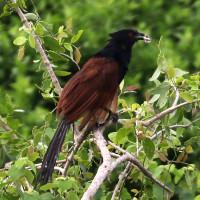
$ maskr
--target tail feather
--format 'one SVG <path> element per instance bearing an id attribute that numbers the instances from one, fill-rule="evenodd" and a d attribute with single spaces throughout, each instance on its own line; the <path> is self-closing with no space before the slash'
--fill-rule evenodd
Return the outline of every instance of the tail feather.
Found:
<path id="1" fill-rule="evenodd" d="M 44 157 L 40 171 L 38 175 L 37 182 L 41 182 L 44 184 L 46 184 L 50 179 L 51 181 L 53 170 L 54 172 L 54 166 L 56 162 L 57 158 L 59 154 L 63 143 L 67 132 L 69 130 L 70 124 L 67 123 L 63 120 L 62 120 L 53 137 L 48 148 Z"/>

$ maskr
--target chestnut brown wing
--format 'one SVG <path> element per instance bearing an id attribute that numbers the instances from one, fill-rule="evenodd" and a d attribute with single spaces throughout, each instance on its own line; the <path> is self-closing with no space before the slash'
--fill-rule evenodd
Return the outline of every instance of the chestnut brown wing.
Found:
<path id="1" fill-rule="evenodd" d="M 116 95 L 118 88 L 118 83 L 119 69 L 117 61 L 110 60 L 103 58 L 92 58 L 84 65 L 82 69 L 73 76 L 68 82 L 64 88 L 61 94 L 57 109 L 57 115 L 62 114 L 63 119 L 65 119 L 67 123 L 71 123 L 76 121 L 83 116 L 82 124 L 81 122 L 80 129 L 82 129 L 87 123 L 90 129 L 96 122 L 104 120 L 106 116 L 108 111 L 111 107 L 114 108 L 113 112 L 115 112 L 117 103 L 116 99 Z"/>

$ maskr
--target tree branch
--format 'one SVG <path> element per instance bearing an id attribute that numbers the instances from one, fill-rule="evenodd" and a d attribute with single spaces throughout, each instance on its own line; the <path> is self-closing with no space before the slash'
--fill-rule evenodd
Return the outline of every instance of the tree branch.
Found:
<path id="1" fill-rule="evenodd" d="M 95 129 L 93 133 L 96 140 L 96 143 L 100 151 L 103 158 L 103 162 L 99 168 L 92 182 L 87 190 L 84 194 L 81 200 L 87 200 L 92 199 L 92 198 L 96 193 L 112 170 L 111 169 L 111 156 L 109 151 L 106 145 L 107 143 L 104 138 L 102 134 L 104 127 L 101 129 Z"/>
<path id="2" fill-rule="evenodd" d="M 142 173 L 156 183 L 165 190 L 167 191 L 168 195 L 167 199 L 169 200 L 172 192 L 168 187 L 157 179 L 153 177 L 151 173 L 143 167 L 141 163 L 133 156 L 127 152 L 125 153 L 127 154 L 125 154 L 119 158 L 117 159 L 113 162 L 111 168 L 112 166 L 111 171 L 113 171 L 115 169 L 117 165 L 123 162 L 128 161 L 129 161 L 136 166 L 137 166 Z"/>
<path id="3" fill-rule="evenodd" d="M 87 137 L 89 134 L 90 133 L 85 131 L 83 132 L 80 134 L 79 133 L 79 137 L 77 137 L 75 141 L 75 145 L 70 155 L 67 159 L 63 172 L 62 176 L 65 177 L 68 169 L 72 160 L 73 160 L 74 156 L 78 150 L 80 146 Z"/>
<path id="4" fill-rule="evenodd" d="M 167 109 L 160 113 L 159 113 L 150 119 L 146 121 L 142 121 L 141 123 L 142 125 L 147 127 L 148 126 L 155 122 L 157 120 L 168 114 L 172 113 L 173 111 L 179 108 L 189 104 L 199 102 L 200 100 L 200 99 L 197 99 L 191 102 L 185 102 L 175 106 L 173 106 Z"/>
<path id="5" fill-rule="evenodd" d="M 117 192 L 120 186 L 122 181 L 123 181 L 127 174 L 129 170 L 131 163 L 130 161 L 124 170 L 119 176 L 119 179 L 117 185 L 116 185 L 114 190 L 113 193 L 111 200 L 115 200 L 115 196 L 117 195 Z"/>
<path id="6" fill-rule="evenodd" d="M 31 33 L 34 38 L 37 49 L 39 52 L 42 58 L 48 72 L 54 85 L 57 90 L 59 94 L 60 96 L 60 94 L 62 90 L 62 89 L 58 81 L 57 77 L 56 77 L 49 60 L 48 59 L 44 50 L 41 45 L 37 36 L 35 33 L 36 32 L 31 31 Z M 18 14 L 22 22 L 25 26 L 27 28 L 31 30 L 31 27 L 27 19 L 19 7 L 18 8 L 17 6 L 16 11 Z M 16 0 L 11 0 L 12 3 L 16 3 Z"/>

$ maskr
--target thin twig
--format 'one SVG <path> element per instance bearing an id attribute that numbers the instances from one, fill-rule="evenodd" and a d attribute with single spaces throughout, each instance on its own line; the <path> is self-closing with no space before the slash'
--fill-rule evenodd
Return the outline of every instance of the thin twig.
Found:
<path id="1" fill-rule="evenodd" d="M 112 171 L 116 168 L 116 166 L 119 164 L 126 161 L 129 161 L 139 168 L 140 171 L 146 176 L 156 183 L 165 190 L 166 190 L 168 194 L 168 198 L 167 199 L 169 200 L 172 192 L 168 187 L 157 179 L 153 177 L 151 173 L 143 167 L 141 163 L 133 156 L 127 152 L 125 153 L 127 154 L 125 154 L 119 158 L 115 160 L 112 164 L 111 172 Z"/>
<path id="2" fill-rule="evenodd" d="M 200 121 L 200 118 L 199 118 L 195 120 L 186 125 L 173 125 L 169 126 L 170 129 L 175 128 L 181 127 L 182 128 L 187 128 L 191 125 L 199 121 Z M 152 136 L 149 138 L 152 140 L 156 139 L 156 138 L 164 132 L 165 132 L 165 129 L 162 129 L 162 130 L 156 133 Z M 135 156 L 142 151 L 143 147 L 142 145 L 138 150 L 138 151 L 135 155 Z"/>
<path id="3" fill-rule="evenodd" d="M 59 54 L 69 59 L 77 66 L 78 70 L 80 70 L 80 68 L 77 62 L 70 56 L 66 54 L 62 53 Z"/>
<path id="4" fill-rule="evenodd" d="M 138 151 L 139 147 L 139 138 L 138 140 L 139 132 L 137 128 L 136 129 L 136 148 Z M 135 123 L 136 127 L 137 127 L 139 120 L 138 120 L 140 116 L 140 113 L 137 113 L 136 115 L 136 119 Z M 137 156 L 138 156 L 138 155 L 137 154 Z"/>
<path id="5" fill-rule="evenodd" d="M 122 173 L 120 174 L 119 179 L 117 185 L 116 185 L 114 190 L 113 193 L 111 200 L 114 200 L 117 193 L 121 184 L 124 179 L 124 178 L 127 174 L 127 173 L 129 170 L 131 163 L 130 161 Z"/>
<path id="6" fill-rule="evenodd" d="M 65 177 L 68 169 L 72 160 L 73 160 L 74 156 L 78 150 L 80 146 L 87 137 L 89 133 L 89 132 L 84 131 L 84 133 L 83 131 L 80 135 L 79 133 L 79 137 L 77 137 L 75 141 L 75 145 L 70 155 L 67 159 L 62 175 L 64 177 Z"/>
<path id="7" fill-rule="evenodd" d="M 167 109 L 160 113 L 159 113 L 150 119 L 146 121 L 142 121 L 141 123 L 142 125 L 147 127 L 148 126 L 155 122 L 157 120 L 165 116 L 166 115 L 171 113 L 175 110 L 186 105 L 193 103 L 199 102 L 200 100 L 200 99 L 197 99 L 191 102 L 185 102 L 177 105 L 173 107 L 171 107 Z"/>
<path id="8" fill-rule="evenodd" d="M 172 106 L 173 107 L 175 107 L 177 104 L 180 97 L 180 94 L 178 88 L 174 85 L 172 85 L 175 91 L 176 97 Z"/>
<path id="9" fill-rule="evenodd" d="M 30 30 L 31 30 L 31 34 L 34 38 L 36 47 L 40 54 L 42 58 L 48 72 L 54 85 L 57 90 L 60 96 L 62 89 L 58 81 L 57 77 L 56 77 L 49 60 L 48 59 L 44 50 L 41 45 L 39 40 L 36 34 L 31 29 L 31 27 L 27 19 L 19 7 L 18 8 L 17 6 L 16 11 L 18 14 L 22 22 L 25 26 L 27 28 Z M 16 3 L 16 0 L 11 0 L 12 3 Z"/>

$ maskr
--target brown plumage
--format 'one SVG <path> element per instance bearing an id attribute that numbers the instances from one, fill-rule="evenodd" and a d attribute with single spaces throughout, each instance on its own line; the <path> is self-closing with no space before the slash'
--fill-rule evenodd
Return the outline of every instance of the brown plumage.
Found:
<path id="1" fill-rule="evenodd" d="M 82 118 L 79 128 L 81 131 L 85 126 L 87 132 L 91 131 L 96 124 L 104 121 L 109 111 L 113 114 L 116 113 L 118 92 L 118 87 L 128 70 L 128 66 L 131 58 L 132 46 L 139 40 L 145 40 L 146 42 L 150 42 L 150 38 L 135 30 L 129 29 L 124 29 L 111 34 L 110 33 L 111 38 L 106 46 L 102 50 L 97 53 L 84 65 L 82 69 L 75 74 L 68 82 L 64 88 L 61 94 L 57 108 L 57 117 L 61 116 L 62 120 L 57 129 L 44 157 L 44 159 L 38 177 L 38 181 L 40 181 L 44 184 L 48 182 L 51 178 L 58 155 L 65 138 L 66 132 L 68 131 L 71 124 Z"/>
<path id="2" fill-rule="evenodd" d="M 114 104 L 111 112 L 115 113 L 117 105 L 117 100 L 114 101 L 118 88 L 118 76 L 119 70 L 118 63 L 115 61 L 106 60 L 105 58 L 93 58 L 88 61 L 79 72 L 74 75 L 69 81 L 64 88 L 59 101 L 57 108 L 57 117 L 62 113 L 63 119 L 69 124 L 78 120 L 79 118 L 84 117 L 82 121 L 80 127 L 81 131 L 88 123 L 88 131 L 98 122 L 103 122 L 105 119 L 107 114 L 110 109 L 112 102 Z"/>

